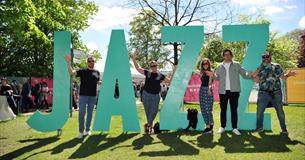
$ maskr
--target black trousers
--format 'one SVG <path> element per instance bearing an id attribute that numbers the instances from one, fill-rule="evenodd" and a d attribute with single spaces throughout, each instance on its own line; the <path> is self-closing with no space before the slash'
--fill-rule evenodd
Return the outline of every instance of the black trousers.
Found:
<path id="1" fill-rule="evenodd" d="M 9 106 L 10 107 L 16 116 L 18 113 L 18 109 L 15 101 L 12 95 L 7 95 L 7 101 L 9 105 Z"/>
<path id="2" fill-rule="evenodd" d="M 221 127 L 225 128 L 226 126 L 227 114 L 227 106 L 229 100 L 231 112 L 231 117 L 232 127 L 233 129 L 237 128 L 237 124 L 238 118 L 237 110 L 238 106 L 239 92 L 230 92 L 230 90 L 226 90 L 225 94 L 219 94 L 220 99 L 220 103 L 221 113 L 220 112 L 221 120 Z"/>

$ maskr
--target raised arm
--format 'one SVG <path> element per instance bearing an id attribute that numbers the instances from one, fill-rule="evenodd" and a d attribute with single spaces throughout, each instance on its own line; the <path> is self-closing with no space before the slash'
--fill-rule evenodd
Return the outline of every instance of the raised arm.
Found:
<path id="1" fill-rule="evenodd" d="M 71 56 L 69 55 L 65 55 L 65 57 L 64 57 L 66 61 L 68 67 L 68 71 L 71 76 L 75 76 L 76 75 L 76 71 L 71 65 Z"/>
<path id="2" fill-rule="evenodd" d="M 130 56 L 132 60 L 136 70 L 140 73 L 144 75 L 144 69 L 139 67 L 139 66 L 136 60 L 136 55 L 135 54 L 131 54 Z"/>
<path id="3" fill-rule="evenodd" d="M 172 76 L 169 77 L 165 77 L 164 82 L 165 80 L 165 82 L 170 84 L 175 73 L 176 69 L 176 65 L 174 65 L 173 70 Z"/>

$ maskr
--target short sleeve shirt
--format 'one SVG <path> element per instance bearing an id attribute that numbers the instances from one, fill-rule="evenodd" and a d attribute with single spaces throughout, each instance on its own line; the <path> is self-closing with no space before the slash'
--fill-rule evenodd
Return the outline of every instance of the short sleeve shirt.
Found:
<path id="1" fill-rule="evenodd" d="M 95 70 L 85 69 L 81 69 L 77 71 L 76 74 L 77 77 L 80 77 L 80 90 L 79 95 L 82 96 L 96 96 L 97 94 L 97 83 L 100 79 L 100 75 L 99 71 Z"/>
<path id="2" fill-rule="evenodd" d="M 160 72 L 154 73 L 147 70 L 144 70 L 145 80 L 144 90 L 148 92 L 149 93 L 154 94 L 158 94 L 161 90 L 161 84 L 160 86 L 161 82 L 165 79 L 165 76 L 161 73 Z"/>
<path id="3" fill-rule="evenodd" d="M 262 64 L 258 67 L 259 73 L 259 81 L 260 79 L 259 86 L 260 90 L 267 91 L 272 91 L 279 90 L 281 89 L 281 85 L 280 78 L 283 74 L 283 70 L 280 65 L 273 63 L 271 63 L 266 65 Z"/>

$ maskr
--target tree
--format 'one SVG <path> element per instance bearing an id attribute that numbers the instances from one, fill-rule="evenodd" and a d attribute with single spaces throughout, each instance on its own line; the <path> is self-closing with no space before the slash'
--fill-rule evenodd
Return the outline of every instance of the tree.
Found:
<path id="1" fill-rule="evenodd" d="M 88 2 L 85 0 L 67 0 L 63 1 L 59 0 L 55 0 L 51 1 L 47 0 L 21 0 L 17 1 L 11 0 L 0 0 L 0 18 L 1 22 L 0 27 L 0 73 L 4 76 L 27 76 L 48 77 L 52 77 L 53 69 L 53 35 L 54 31 L 70 31 L 72 35 L 73 48 L 83 51 L 85 53 L 89 52 L 88 48 L 81 42 L 79 32 L 88 27 L 88 19 L 97 12 L 98 8 L 93 2 Z"/>
<path id="2" fill-rule="evenodd" d="M 75 66 L 75 68 L 86 68 L 87 66 L 87 58 L 80 58 L 80 63 L 76 64 L 74 64 Z M 90 53 L 90 57 L 91 56 L 96 60 L 100 59 L 101 58 L 101 54 L 97 51 L 99 50 L 94 50 Z"/>
<path id="3" fill-rule="evenodd" d="M 269 37 L 270 37 L 269 42 L 267 46 L 267 50 L 272 54 L 273 62 L 279 63 L 283 68 L 291 68 L 296 67 L 297 56 L 298 50 L 297 43 L 298 45 L 298 39 L 296 35 L 299 34 L 297 31 L 285 34 L 286 35 L 281 35 L 277 32 L 271 31 Z M 207 37 L 206 44 L 202 51 L 201 57 L 206 57 L 210 59 L 213 63 L 213 67 L 217 66 L 222 60 L 222 51 L 226 48 L 231 49 L 234 55 L 234 60 L 238 61 L 238 62 L 242 63 L 245 55 L 246 49 L 246 42 L 234 42 L 228 43 L 224 42 L 220 36 L 214 35 Z M 240 14 L 238 22 L 241 24 L 271 24 L 271 21 L 265 18 L 263 14 L 259 14 L 253 17 L 245 14 Z M 197 68 L 200 66 L 197 64 Z"/>
<path id="4" fill-rule="evenodd" d="M 300 68 L 304 68 L 305 66 L 305 32 L 304 32 L 299 36 L 301 37 L 300 40 L 301 38 L 300 43 L 299 50 L 298 63 L 298 67 Z"/>
<path id="5" fill-rule="evenodd" d="M 209 37 L 207 38 L 205 47 L 201 49 L 201 55 L 198 60 L 197 65 L 198 70 L 200 67 L 200 60 L 204 57 L 209 58 L 212 63 L 212 67 L 214 68 L 218 66 L 218 64 L 222 62 L 223 60 L 222 53 L 224 49 L 229 49 L 233 52 L 234 58 L 234 60 L 242 63 L 244 56 L 246 47 L 246 43 L 244 42 L 234 42 L 228 43 L 223 41 L 222 37 L 218 36 L 219 35 L 215 35 L 211 37 Z"/>
<path id="6" fill-rule="evenodd" d="M 278 33 L 274 32 L 275 33 L 271 33 L 270 38 L 267 49 L 271 54 L 272 56 L 272 61 L 278 63 L 284 68 L 292 68 L 296 67 L 298 46 L 298 42 L 293 39 L 289 38 L 288 34 L 284 35 L 278 36 Z"/>
<path id="7" fill-rule="evenodd" d="M 137 55 L 137 61 L 138 59 L 140 65 L 145 68 L 149 68 L 149 66 L 148 62 L 152 60 L 154 60 L 158 62 L 161 68 L 167 64 L 167 62 L 171 62 L 168 58 L 170 52 L 160 43 L 160 26 L 158 22 L 153 18 L 151 18 L 156 16 L 154 12 L 150 11 L 142 11 L 130 22 L 131 28 L 129 33 L 130 37 L 128 47 L 129 48 L 129 52 L 138 54 Z"/>
<path id="8" fill-rule="evenodd" d="M 291 38 L 294 42 L 299 44 L 298 49 L 296 52 L 297 58 L 297 66 L 300 68 L 304 68 L 305 66 L 305 30 L 303 29 L 296 29 L 286 34 L 290 40 Z"/>
<path id="9" fill-rule="evenodd" d="M 219 25 L 226 23 L 231 23 L 235 16 L 230 5 L 231 1 L 227 0 L 213 0 L 209 1 L 199 0 L 187 0 L 183 1 L 177 0 L 150 0 L 152 1 L 144 0 L 139 0 L 135 1 L 130 1 L 129 4 L 137 8 L 140 7 L 144 12 L 148 13 L 147 15 L 154 19 L 162 26 L 185 26 L 191 24 L 210 24 L 205 26 L 206 34 L 208 35 L 220 32 Z M 178 60 L 179 43 L 173 43 L 174 52 L 173 53 L 173 63 L 177 64 Z M 148 9 L 152 11 L 156 16 L 152 16 L 148 11 Z"/>

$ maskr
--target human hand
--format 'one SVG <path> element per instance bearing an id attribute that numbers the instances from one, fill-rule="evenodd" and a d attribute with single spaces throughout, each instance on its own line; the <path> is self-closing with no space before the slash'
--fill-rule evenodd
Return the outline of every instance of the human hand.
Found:
<path id="1" fill-rule="evenodd" d="M 214 72 L 210 71 L 205 71 L 205 72 L 209 77 L 213 77 L 214 76 Z"/>
<path id="2" fill-rule="evenodd" d="M 64 57 L 65 60 L 68 64 L 71 63 L 71 56 L 68 54 L 67 53 Z"/>

